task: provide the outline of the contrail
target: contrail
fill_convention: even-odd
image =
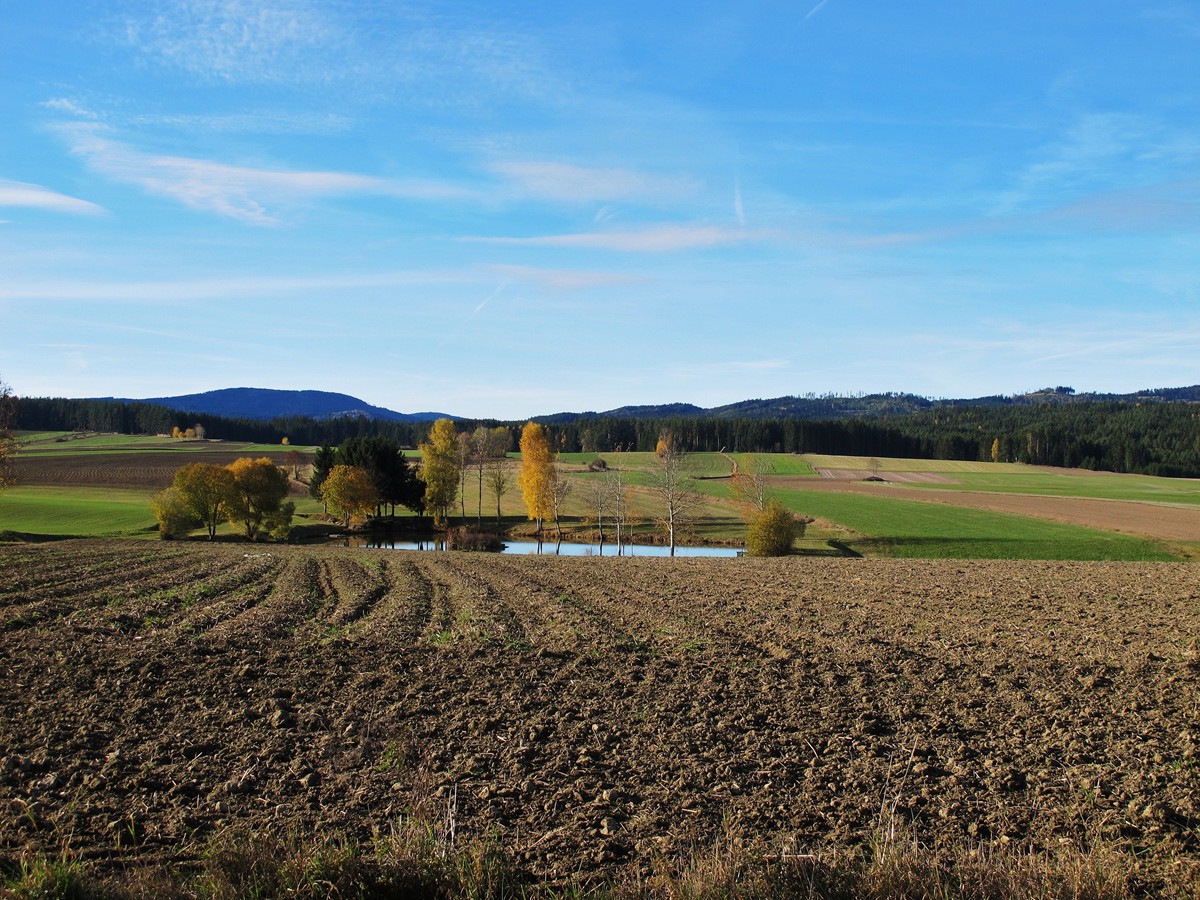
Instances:
[[[479,304],[475,307],[469,315],[463,320],[463,324],[465,324],[475,317],[488,303],[502,292],[508,286],[508,281],[503,282]]]
[[[808,12],[804,18],[804,21],[806,21],[818,13],[830,0],[820,0],[820,2]]]
[[[462,329],[496,297],[509,285],[510,281],[504,281],[497,287],[486,297],[469,313],[460,322],[459,329]],[[442,349],[450,343],[451,338],[448,334],[437,347],[438,351]]]

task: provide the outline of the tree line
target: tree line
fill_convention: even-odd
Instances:
[[[1134,402],[1097,400],[1005,406],[946,404],[904,415],[875,418],[819,419],[695,416],[588,418],[543,423],[549,445],[557,452],[653,451],[662,433],[672,433],[681,451],[775,452],[980,461],[993,460],[1178,477],[1200,477],[1200,405],[1183,402]],[[266,422],[178,412],[153,405],[118,401],[22,398],[16,427],[31,430],[89,430],[141,434],[170,434],[173,428],[200,426],[209,437],[277,444],[286,436],[293,445],[339,445],[348,439],[380,437],[410,448],[429,440],[434,422],[382,422],[363,417],[320,420],[292,416]],[[479,426],[507,431],[511,447],[519,440],[522,424],[492,420],[458,420],[457,426],[470,432]]]

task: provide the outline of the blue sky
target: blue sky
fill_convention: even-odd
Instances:
[[[1200,381],[1200,3],[827,1],[782,3],[426,3],[293,0],[154,0],[102,3],[0,3],[0,377],[20,395],[148,397],[238,386],[339,390],[394,409],[510,418],[638,403],[716,403],[791,394],[896,390],[943,398],[1008,393],[1054,385],[1119,392]]]

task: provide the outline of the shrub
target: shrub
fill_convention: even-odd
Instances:
[[[776,500],[770,500],[765,508],[754,516],[749,523],[746,540],[746,551],[749,556],[770,557],[788,555],[799,532],[799,525],[795,517]]]
[[[167,540],[185,536],[201,524],[189,507],[177,488],[171,486],[155,495],[151,502],[151,507],[158,522],[160,539]]]
[[[496,533],[482,531],[472,528],[457,528],[450,531],[447,536],[447,548],[453,550],[492,552],[499,552],[503,550],[504,544],[500,537]]]

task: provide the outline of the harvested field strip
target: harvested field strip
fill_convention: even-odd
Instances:
[[[524,645],[528,638],[525,628],[515,610],[503,600],[492,583],[492,567],[486,559],[472,559],[468,556],[454,555],[439,557],[436,561],[442,571],[453,578],[458,585],[459,596],[470,597],[472,623],[481,638],[507,645],[518,646]]]
[[[61,560],[59,568],[47,567],[50,572],[59,571],[64,581],[49,588],[23,578],[21,590],[0,592],[0,631],[20,627],[28,627],[42,621],[72,614],[82,609],[98,620],[107,616],[119,621],[119,627],[139,627],[142,616],[140,610],[147,598],[163,588],[177,583],[180,572],[174,560],[168,555],[162,558],[131,555],[122,559],[124,565],[97,566],[85,562],[84,574],[80,576],[78,567],[68,575],[69,560]]]
[[[596,608],[584,598],[588,581],[570,577],[561,566],[562,558],[543,558],[524,568],[535,575],[518,594],[532,593],[538,606],[545,609],[548,615],[563,622],[561,628],[571,635],[571,646],[577,650],[587,647],[596,653],[600,647],[635,649],[645,646],[648,636],[627,630],[621,622],[615,621],[604,610]],[[594,559],[595,563],[607,563],[607,560]]]
[[[336,605],[324,618],[331,627],[344,628],[366,617],[386,593],[388,588],[382,568],[382,559],[372,572],[361,561],[336,559],[328,561],[326,570],[330,576]]]
[[[421,640],[426,643],[443,645],[451,641],[452,609],[445,585],[437,583],[430,575],[421,560],[421,564],[414,563],[411,571],[417,586],[417,595],[422,606],[428,609],[426,623],[421,633]]]
[[[380,580],[384,587],[384,593],[354,624],[349,636],[374,643],[389,643],[400,649],[416,643],[429,623],[431,615],[431,599],[430,586],[420,576],[414,564],[406,558],[397,559],[395,554],[371,559],[370,563],[380,565]]]
[[[451,639],[476,644],[483,643],[522,646],[527,638],[526,631],[515,611],[499,599],[491,584],[491,574],[481,575],[478,570],[460,559],[444,554],[430,554],[421,558],[418,564],[423,576],[435,586],[435,625],[427,631],[426,638],[434,643],[446,645]]]
[[[4,593],[0,595],[0,603],[18,601],[25,591],[39,592],[49,586],[60,596],[86,592],[93,588],[125,583],[133,586],[143,572],[169,571],[177,557],[176,553],[126,552],[115,558],[111,555],[97,556],[71,554],[69,546],[52,545],[57,551],[35,573],[26,570],[17,576],[5,579]],[[10,559],[16,564],[20,557],[14,554]],[[9,560],[9,550],[4,550],[4,557]]]
[[[328,563],[311,558],[288,556],[283,561],[268,590],[258,597],[258,602],[246,605],[234,615],[210,627],[208,636],[215,641],[230,639],[279,639],[290,635],[303,623],[314,618],[321,607],[330,601],[330,580],[324,573]]]
[[[256,555],[237,559],[227,558],[221,561],[225,564],[191,587],[185,595],[183,603],[188,612],[178,623],[178,629],[189,634],[207,632],[222,622],[257,604],[269,594],[283,562],[279,557],[265,557]]]
[[[522,565],[508,558],[499,558],[494,560],[472,559],[470,564],[478,571],[485,572],[489,587],[504,603],[516,621],[513,629],[535,649],[544,649],[554,653],[578,647],[581,633],[577,614],[571,612],[565,617],[530,594],[538,589],[522,571]]]

